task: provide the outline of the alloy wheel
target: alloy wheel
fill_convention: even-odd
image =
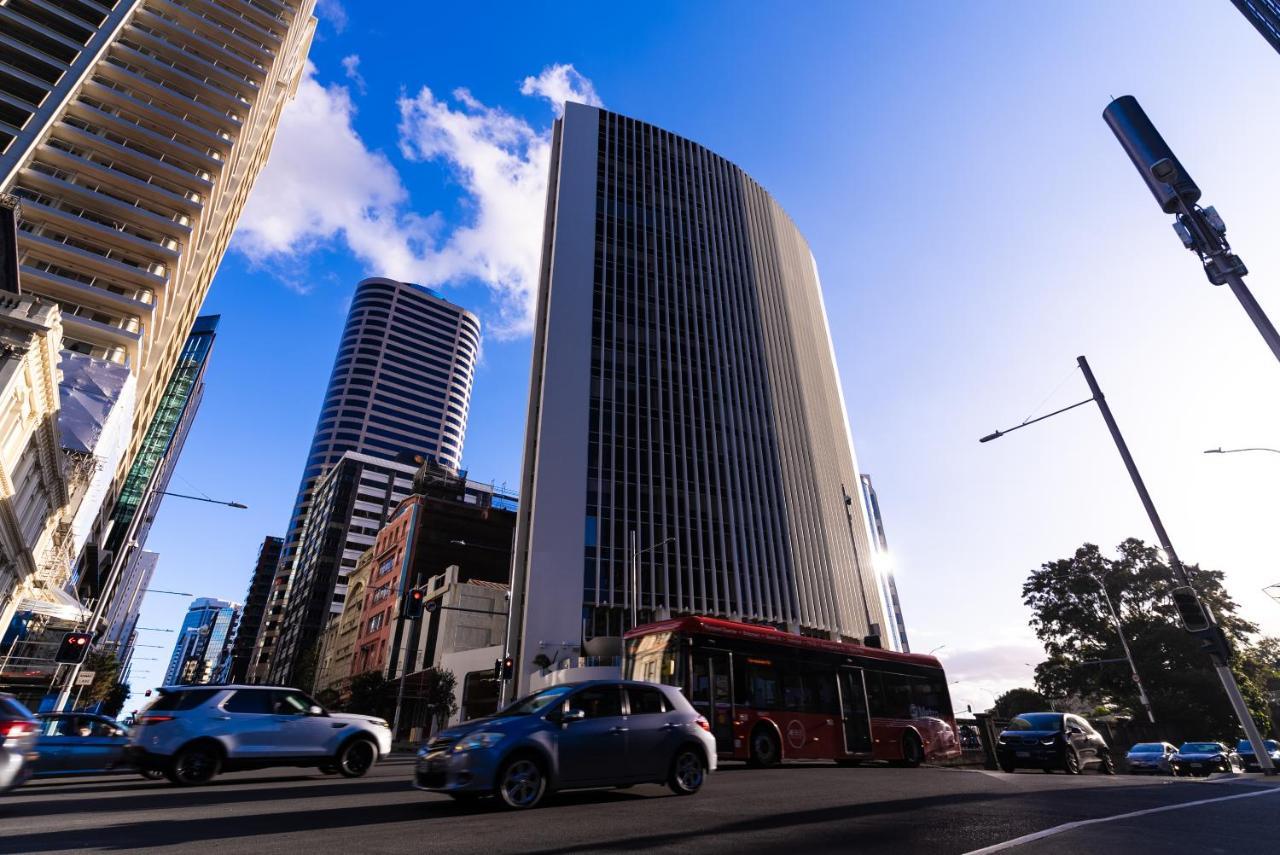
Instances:
[[[500,787],[504,802],[515,808],[526,808],[534,806],[541,797],[544,786],[543,774],[535,762],[528,759],[517,759],[506,768]]]
[[[345,777],[360,777],[367,773],[374,763],[374,746],[366,740],[360,739],[346,746],[342,753],[339,763],[339,770]]]
[[[705,776],[704,765],[701,758],[694,752],[690,750],[685,750],[677,757],[674,774],[675,781],[680,791],[690,794],[697,791],[701,786]]]

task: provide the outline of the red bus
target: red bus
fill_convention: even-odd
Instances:
[[[641,626],[626,634],[625,678],[677,685],[711,724],[720,756],[766,766],[788,759],[827,759],[850,763],[867,760],[885,760],[915,767],[922,762],[958,757],[961,751],[944,672],[937,658],[801,636],[766,627],[704,617],[687,617]]]

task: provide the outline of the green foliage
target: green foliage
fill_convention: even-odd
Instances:
[[[1010,719],[1022,713],[1044,711],[1052,709],[1050,702],[1041,692],[1027,688],[1014,688],[1000,695],[995,701],[992,711],[997,718]]]
[[[456,712],[458,708],[454,695],[456,688],[456,677],[451,671],[432,668],[426,672],[423,688],[423,699],[438,728],[443,728],[452,714]]]
[[[104,700],[100,712],[113,718],[118,717],[131,691],[130,685],[126,683],[115,683]]]
[[[91,651],[87,656],[82,667],[83,671],[91,671],[95,674],[92,684],[85,688],[79,698],[80,706],[87,706],[106,701],[115,694],[121,663],[114,652]]]
[[[378,716],[390,720],[394,717],[395,694],[396,686],[394,682],[388,681],[381,671],[372,670],[353,676],[350,682],[350,696],[345,706],[345,711],[350,712]]]
[[[1033,613],[1031,624],[1049,657],[1036,668],[1036,684],[1048,697],[1076,696],[1098,700],[1136,715],[1144,714],[1139,694],[1125,662],[1098,662],[1124,658],[1124,651],[1102,594],[1103,584],[1117,611],[1159,725],[1172,737],[1233,739],[1239,729],[1220,682],[1197,638],[1184,631],[1169,593],[1176,584],[1157,548],[1131,538],[1119,545],[1117,558],[1105,557],[1096,545],[1084,544],[1072,557],[1047,563],[1031,573],[1023,587],[1024,602]],[[1237,652],[1234,662],[1241,688],[1261,729],[1269,728],[1270,716],[1257,678],[1266,667],[1253,660],[1248,640],[1258,627],[1238,616],[1236,605],[1224,589],[1222,572],[1186,567],[1203,601],[1210,607]],[[1265,639],[1263,656],[1280,653],[1280,643]]]

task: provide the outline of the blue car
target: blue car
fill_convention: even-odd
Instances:
[[[1261,772],[1262,768],[1250,742],[1246,739],[1238,741],[1237,751],[1246,772]],[[1270,757],[1275,768],[1280,769],[1280,744],[1275,740],[1264,740],[1265,748]]]
[[[626,786],[643,783],[667,784],[677,795],[692,795],[700,789],[706,777],[716,766],[716,748],[709,724],[673,686],[624,681],[591,681],[549,687],[519,700],[494,715],[441,731],[418,751],[414,784],[418,789],[446,794],[460,801],[494,795],[505,808],[528,809],[540,803],[549,792],[567,789]]]

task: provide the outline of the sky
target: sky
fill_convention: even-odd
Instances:
[[[1260,304],[1280,318],[1280,241],[1274,240],[1280,59],[1228,2],[928,3],[677,3],[478,6],[322,0],[311,63],[204,307],[222,316],[202,406],[169,489],[246,503],[247,511],[170,498],[159,513],[147,547],[161,554],[153,587],[242,602],[261,538],[284,533],[353,285],[365,275],[387,275],[431,286],[480,315],[486,331],[463,457],[472,478],[516,485],[528,388],[531,315],[551,122],[564,98],[601,104],[699,142],[743,167],[779,200],[807,239],[817,262],[859,463],[878,489],[913,651],[935,650],[947,668],[957,709],[988,707],[992,695],[1030,681],[1042,656],[1019,592],[1028,572],[1091,541],[1109,550],[1128,536],[1154,537],[1097,410],[1083,407],[983,446],[977,437],[1089,396],[1074,359],[1087,354],[1183,561],[1221,570],[1244,615],[1280,635],[1280,606],[1261,589],[1280,580],[1273,539],[1280,454],[1203,455],[1209,447],[1280,446],[1280,370],[1228,289],[1212,287],[1180,243],[1100,117],[1111,97],[1135,94],[1227,224]],[[148,630],[132,675],[135,691],[160,681],[175,635]],[[141,626],[177,629],[189,599],[155,592],[145,601]]]

